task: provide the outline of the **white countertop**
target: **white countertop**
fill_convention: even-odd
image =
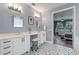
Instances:
[[[35,32],[23,32],[11,33],[6,33],[0,34],[0,40],[13,38],[27,36],[25,35],[30,35],[39,34],[44,32],[46,31],[39,31],[41,32],[37,31]]]

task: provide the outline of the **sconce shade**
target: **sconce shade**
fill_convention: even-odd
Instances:
[[[13,9],[13,4],[9,4],[8,7],[9,9]]]
[[[16,11],[18,11],[18,7],[14,5],[13,9]]]
[[[19,6],[18,11],[21,12],[21,7],[20,8]]]

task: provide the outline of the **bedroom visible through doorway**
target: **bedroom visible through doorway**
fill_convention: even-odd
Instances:
[[[62,12],[57,12],[53,14],[54,24],[54,44],[56,44],[68,47],[73,48],[73,9],[68,9],[70,10],[60,11]]]

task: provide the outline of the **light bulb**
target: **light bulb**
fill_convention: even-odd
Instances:
[[[21,12],[21,7],[19,7],[18,10],[19,11]]]
[[[15,4],[14,6],[14,10],[17,10],[18,8]]]
[[[38,14],[36,14],[33,16],[40,17],[40,15]]]
[[[18,10],[21,10],[21,7],[19,7]]]

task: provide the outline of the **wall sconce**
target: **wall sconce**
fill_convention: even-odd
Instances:
[[[10,9],[21,13],[21,7],[18,8],[18,6],[11,4],[9,4],[8,7]]]
[[[13,7],[15,11],[18,11],[18,8],[15,4],[14,7]]]
[[[34,12],[34,16],[40,18],[41,17],[40,13],[39,13],[35,11]]]
[[[40,15],[38,14],[33,15],[36,17],[39,17],[40,19]]]
[[[13,4],[9,4],[8,7],[9,9],[13,9]]]

